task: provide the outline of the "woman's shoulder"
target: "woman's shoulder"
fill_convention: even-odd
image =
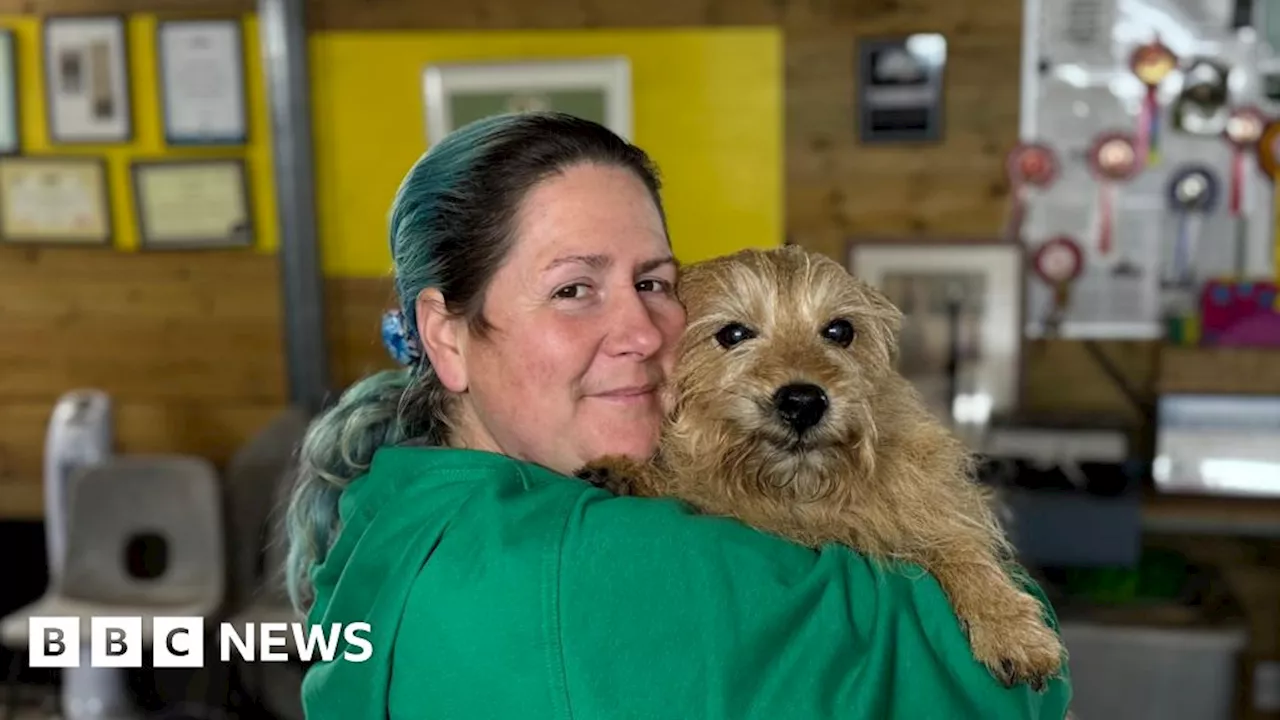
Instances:
[[[447,506],[453,534],[490,534],[494,528],[505,528],[511,536],[549,546],[565,561],[572,561],[571,571],[601,561],[603,573],[675,572],[680,567],[706,578],[705,572],[732,574],[739,579],[758,579],[787,584],[799,582],[815,573],[837,573],[860,588],[865,605],[878,594],[930,594],[937,584],[915,566],[881,564],[849,549],[833,545],[817,549],[804,547],[728,518],[704,515],[677,499],[623,497],[532,463],[485,451],[422,447],[395,447],[377,452],[369,476],[381,476],[366,496],[353,495],[350,501],[366,506],[391,502],[395,513],[437,513]],[[627,566],[617,566],[610,558],[627,559]],[[376,488],[386,491],[386,497],[375,498]]]
[[[677,500],[621,497],[525,462],[466,455],[434,458],[433,483],[457,489],[449,475],[473,466],[484,467],[484,481],[471,484],[425,558],[405,609],[397,660],[413,668],[411,684],[396,686],[403,707],[414,706],[429,690],[435,706],[473,707],[495,670],[521,691],[484,699],[496,713],[517,715],[542,702],[545,717],[561,716],[608,717],[617,702],[655,718],[676,717],[671,710],[724,702],[717,717],[790,719],[803,717],[906,718],[949,712],[951,717],[1036,717],[1063,701],[1062,688],[1041,696],[1024,689],[1005,690],[975,660],[938,582],[915,567],[883,565],[841,546],[808,549],[726,518],[703,516]],[[424,677],[452,678],[427,687]]]

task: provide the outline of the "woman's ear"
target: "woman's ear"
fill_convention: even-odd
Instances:
[[[464,392],[468,386],[465,357],[466,323],[448,313],[441,292],[433,287],[422,291],[416,299],[416,319],[418,335],[422,343],[422,349],[443,386],[454,394]]]

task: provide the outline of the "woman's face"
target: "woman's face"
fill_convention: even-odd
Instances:
[[[579,163],[530,189],[516,217],[514,246],[489,286],[483,312],[495,329],[483,338],[468,334],[462,342],[466,381],[458,441],[466,447],[490,450],[537,463],[566,474],[599,457],[614,454],[645,460],[656,448],[663,413],[659,388],[672,370],[674,345],[685,326],[685,311],[675,296],[676,268],[660,215],[642,181],[627,168]]]

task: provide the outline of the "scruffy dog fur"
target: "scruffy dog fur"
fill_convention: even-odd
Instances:
[[[622,494],[680,497],[706,513],[735,517],[753,526],[814,547],[833,542],[846,544],[875,558],[913,562],[935,575],[962,623],[975,657],[1007,686],[1024,681],[1037,688],[1059,672],[1065,653],[1036,599],[1022,590],[1005,570],[1011,551],[986,492],[972,480],[973,460],[961,441],[933,416],[909,382],[894,369],[901,314],[883,295],[856,279],[834,260],[791,246],[769,251],[750,250],[690,266],[681,279],[680,295],[690,321],[677,350],[676,369],[667,388],[672,408],[655,461],[645,464],[605,457],[583,469],[578,476]]]

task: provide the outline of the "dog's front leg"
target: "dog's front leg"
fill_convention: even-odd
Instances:
[[[952,542],[941,554],[928,553],[923,564],[937,579],[948,596],[969,640],[974,656],[1008,687],[1023,681],[1040,690],[1046,681],[1059,673],[1065,653],[1060,639],[1048,625],[1040,602],[1016,584],[994,553],[980,543],[956,543]]]
[[[576,477],[618,495],[657,496],[656,473],[652,465],[638,462],[623,456],[606,456],[589,463],[575,473]]]

